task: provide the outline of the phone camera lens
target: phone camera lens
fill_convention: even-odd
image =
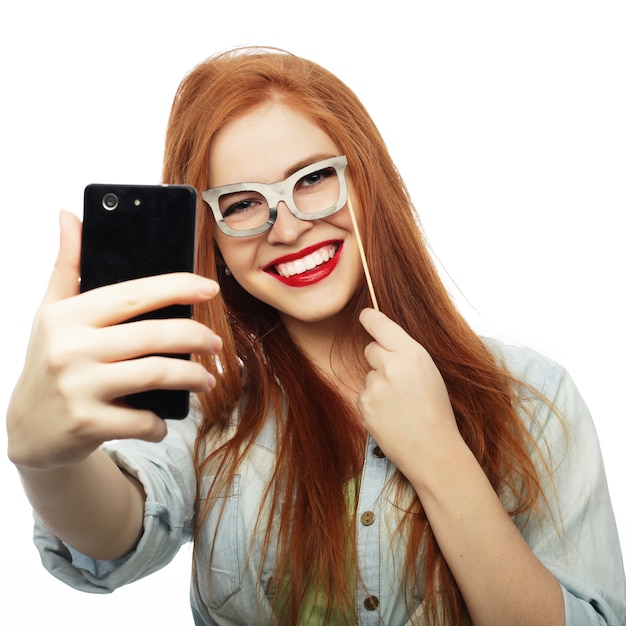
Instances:
[[[102,200],[102,204],[105,209],[111,211],[118,207],[119,201],[117,195],[113,193],[108,193],[104,195]]]

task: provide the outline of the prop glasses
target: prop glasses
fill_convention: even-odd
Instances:
[[[212,210],[218,227],[224,234],[235,237],[247,237],[266,232],[276,221],[278,203],[282,201],[293,215],[302,220],[315,220],[324,218],[337,212],[345,206],[348,196],[345,174],[348,159],[344,156],[336,156],[309,165],[295,172],[284,180],[269,184],[259,183],[238,183],[212,188],[202,192],[202,196]]]
[[[309,165],[295,172],[284,180],[269,184],[259,183],[239,183],[212,188],[202,192],[202,196],[211,208],[218,227],[224,234],[234,237],[248,237],[268,231],[276,220],[278,203],[282,201],[293,215],[302,220],[315,220],[327,217],[337,212],[347,204],[373,307],[379,309],[353,208],[348,193],[345,175],[348,159],[343,155],[326,159]]]

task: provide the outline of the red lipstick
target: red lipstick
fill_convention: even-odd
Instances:
[[[331,274],[334,270],[338,263],[342,249],[343,241],[329,241],[319,243],[304,249],[294,254],[286,255],[275,260],[264,268],[266,272],[284,284],[291,287],[305,287],[319,282]],[[276,266],[287,263],[293,262],[304,258],[328,245],[335,245],[336,249],[333,257],[317,266],[309,270],[289,276],[281,276],[276,270]]]

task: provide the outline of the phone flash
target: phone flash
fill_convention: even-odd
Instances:
[[[139,199],[135,199],[134,201],[134,205],[137,207],[141,205],[141,200]]]

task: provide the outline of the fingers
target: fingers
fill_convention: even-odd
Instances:
[[[177,304],[194,304],[205,301],[215,296],[219,291],[218,282],[190,273],[172,273],[127,281],[94,289],[83,294],[70,305],[75,321],[92,326],[101,327],[114,325],[151,311]]]
[[[68,430],[66,437],[74,447],[69,449],[67,456],[75,455],[77,460],[84,458],[89,452],[98,447],[104,442],[121,439],[138,439],[153,442],[161,441],[167,435],[167,426],[163,420],[150,411],[134,409],[120,403],[99,403],[95,402],[90,405],[85,405],[87,411],[79,416],[68,416]],[[67,458],[60,465],[69,464]]]
[[[73,399],[89,402],[89,398],[102,402],[109,402],[128,394],[151,389],[183,389],[199,393],[207,392],[216,385],[215,378],[198,363],[185,359],[156,355],[170,355],[190,353],[216,355],[222,348],[222,340],[206,326],[192,319],[144,319],[143,320],[104,328],[72,327],[71,332],[56,332],[48,339],[45,351],[37,360],[42,364],[35,370],[47,372],[53,389],[58,389],[61,396],[71,403]]]
[[[192,304],[204,302],[219,293],[217,282],[189,273],[180,273],[149,277],[103,287],[79,294],[81,223],[74,215],[64,212],[60,216],[60,244],[58,254],[45,296],[34,320],[23,371],[16,385],[7,413],[7,424],[12,458],[23,465],[43,468],[65,466],[82,460],[104,441],[129,437],[157,441],[163,438],[167,429],[162,420],[152,413],[124,406],[118,399],[134,393],[154,389],[177,389],[204,394],[216,385],[215,378],[198,363],[181,358],[150,356],[161,354],[216,354],[222,347],[221,339],[203,325],[190,319],[153,319],[122,323],[148,312],[176,304]]]
[[[103,402],[109,402],[130,394],[156,389],[179,390],[186,390],[196,393],[204,393],[215,387],[215,378],[203,368],[200,364],[193,361],[171,357],[151,356],[139,359],[124,361],[99,367],[97,373],[98,387],[97,394]]]
[[[366,308],[361,313],[359,317],[360,322],[364,328],[381,347],[389,351],[398,351],[405,345],[407,341],[412,341],[411,337],[402,328],[383,313],[370,308]]]
[[[61,336],[52,341],[42,369],[53,375],[61,396],[71,404],[77,400],[80,407],[92,400],[107,403],[132,393],[154,389],[183,389],[198,393],[205,393],[216,385],[216,379],[198,363],[172,356],[156,356],[161,355],[191,353],[216,355],[222,348],[222,340],[205,326],[192,320],[182,319],[147,320],[100,329],[85,329],[81,332]],[[72,406],[68,411],[82,415],[86,409]]]
[[[214,297],[220,291],[217,282],[189,273],[174,273],[129,281],[96,289],[81,295],[81,298],[61,307],[61,316],[70,315],[77,322],[100,327],[116,324],[153,310],[176,304],[195,304]],[[79,219],[71,213],[62,210],[59,217],[60,229],[60,245],[54,268],[42,304],[48,304],[61,301],[67,301],[79,293],[81,238],[81,224]]]
[[[140,356],[152,354],[181,354],[185,353],[202,354],[217,354],[222,348],[222,339],[201,323],[188,319],[158,320],[145,320],[98,329],[92,339],[92,356],[96,361],[107,362],[134,359]]]
[[[151,442],[159,442],[167,435],[167,427],[165,421],[149,411],[138,410],[112,404],[103,407],[100,418],[97,422],[98,426],[97,441],[109,441],[117,439],[138,439]]]
[[[54,302],[76,295],[79,291],[79,277],[81,238],[81,223],[76,216],[63,210],[59,215],[60,235],[60,242],[59,249],[52,274],[43,300],[44,304]]]
[[[152,442],[159,442],[167,435],[167,427],[165,421],[149,411],[145,411],[108,404],[100,422],[102,430],[98,439],[105,441],[110,441],[116,439],[127,439],[132,438]]]
[[[361,323],[374,340],[365,347],[364,355],[373,372],[379,371],[391,379],[406,379],[410,380],[413,375],[421,375],[432,370],[438,371],[429,353],[402,328],[382,313],[373,309],[364,309],[360,316]]]

